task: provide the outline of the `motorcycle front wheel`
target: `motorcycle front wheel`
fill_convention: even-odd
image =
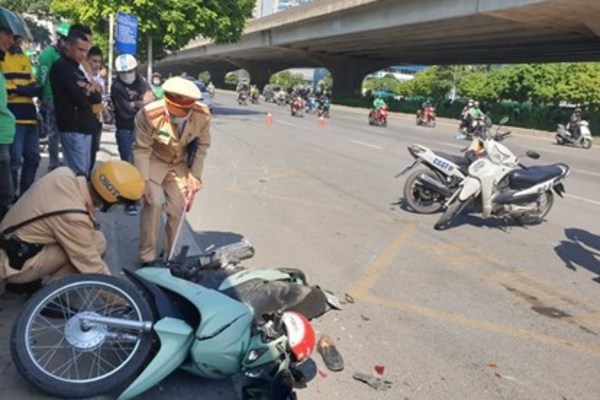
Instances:
[[[555,138],[557,145],[563,145],[564,143],[564,141],[560,135],[556,135]]]
[[[456,199],[453,203],[450,204],[444,213],[436,223],[434,226],[434,230],[440,230],[447,227],[449,221],[454,218],[466,207],[470,200],[462,201],[460,199]]]
[[[586,149],[590,149],[592,145],[592,140],[588,138],[586,138],[582,140],[582,147]]]
[[[535,211],[524,215],[515,217],[515,219],[519,224],[526,225],[532,225],[541,223],[545,217],[549,212],[553,206],[554,198],[553,192],[549,190],[540,194],[537,199],[536,202],[531,204],[531,208],[535,208]]]
[[[153,346],[154,335],[146,329],[132,327],[153,320],[151,308],[139,290],[121,279],[110,276],[88,274],[68,277],[43,288],[29,300],[15,322],[11,336],[11,355],[17,369],[30,384],[47,393],[62,398],[73,398],[92,397],[121,388],[134,379],[145,364]],[[91,321],[85,318],[109,318],[114,322],[109,325],[101,322]]]
[[[404,186],[404,198],[409,206],[414,212],[422,214],[430,214],[438,212],[443,207],[443,198],[437,193],[427,188],[420,182],[419,177],[421,174],[425,174],[436,180],[439,180],[438,176],[433,172],[429,170],[420,169],[412,173],[407,179]]]

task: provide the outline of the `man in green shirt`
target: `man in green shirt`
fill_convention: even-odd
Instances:
[[[59,138],[54,106],[52,90],[49,77],[50,70],[55,61],[59,59],[65,44],[65,39],[68,35],[70,27],[68,23],[62,23],[57,26],[56,31],[59,39],[55,45],[46,47],[41,53],[39,57],[36,79],[39,84],[43,86],[42,105],[42,112],[48,138],[49,163],[48,170],[50,171],[60,166],[59,157]]]
[[[14,138],[16,126],[16,121],[14,115],[8,110],[8,99],[6,85],[6,80],[2,71],[0,69],[0,221],[8,210],[9,205],[14,201],[14,189],[12,181],[10,163],[10,147]],[[14,42],[13,34],[10,28],[4,25],[0,25],[0,59],[3,60],[5,54]],[[0,24],[4,22],[0,19]]]

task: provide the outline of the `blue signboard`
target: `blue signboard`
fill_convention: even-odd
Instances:
[[[116,48],[117,52],[135,55],[137,48],[138,18],[134,15],[118,12],[116,20]]]

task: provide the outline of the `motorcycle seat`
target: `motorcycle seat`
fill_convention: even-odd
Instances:
[[[564,174],[566,166],[562,164],[553,164],[555,165],[539,166],[533,166],[526,169],[518,169],[514,170],[509,173],[509,184],[512,189],[525,189],[535,185],[553,178],[556,178]]]

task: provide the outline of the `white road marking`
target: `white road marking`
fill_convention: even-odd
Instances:
[[[351,140],[352,143],[358,144],[360,145],[369,147],[374,148],[379,150],[383,150],[383,147],[360,141],[356,140]]]
[[[600,173],[590,171],[575,169],[574,168],[573,172],[578,173],[589,175],[596,176],[600,177]]]
[[[565,193],[564,196],[567,197],[578,200],[590,203],[596,205],[600,206],[600,201],[593,200],[578,196]]]

